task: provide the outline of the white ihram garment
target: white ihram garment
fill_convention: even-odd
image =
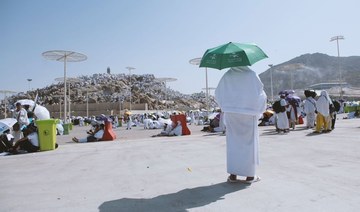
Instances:
[[[316,107],[316,101],[311,97],[307,97],[304,102],[304,113],[305,111],[307,121],[306,126],[312,128],[314,127],[316,117],[315,113]]]
[[[286,111],[285,112],[281,112],[276,114],[277,118],[277,128],[281,130],[285,130],[289,129],[289,121],[287,116]],[[281,99],[280,102],[281,106],[286,106],[286,104],[287,104],[285,99]]]
[[[260,116],[266,109],[266,95],[263,89],[263,85],[256,73],[251,70],[247,67],[235,67],[226,72],[220,81],[215,92],[215,96],[218,103],[225,116],[227,151],[227,173],[243,176],[255,176],[255,166],[259,163],[258,154],[258,140],[259,138],[257,125],[257,121]]]
[[[231,174],[235,174],[241,176],[255,176],[255,167],[259,164],[258,147],[258,143],[259,137],[258,133],[257,120],[256,116],[234,113],[225,113],[226,130],[227,146],[227,172]]]

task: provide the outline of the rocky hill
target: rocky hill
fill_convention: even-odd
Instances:
[[[339,58],[319,53],[312,54],[308,54],[302,55],[291,60],[272,67],[273,83],[273,89],[275,94],[282,90],[291,89],[305,89],[312,85],[320,83],[339,82],[340,73],[338,67],[340,66],[342,77],[342,81],[348,83],[350,87],[360,87],[360,56],[342,57]],[[260,74],[260,78],[264,84],[265,90],[268,95],[270,95],[270,78],[271,70],[269,69]]]
[[[188,95],[182,94],[169,88],[165,88],[165,84],[162,82],[157,80],[152,74],[138,75],[132,75],[130,79],[128,75],[122,74],[115,74],[102,73],[89,76],[81,76],[72,80],[77,82],[70,83],[70,94],[72,104],[85,104],[87,99],[87,94],[89,97],[89,104],[96,103],[129,102],[130,96],[130,86],[131,88],[132,105],[147,103],[149,111],[157,109],[162,110],[166,108],[177,110],[183,110],[206,109],[206,98],[204,92]],[[37,93],[39,97],[39,104],[48,105],[58,104],[63,98],[64,86],[62,81],[61,83],[51,85],[44,88],[25,93],[20,93],[7,99],[11,105],[19,99],[34,99]],[[216,104],[213,97],[210,97],[210,106],[215,108]]]

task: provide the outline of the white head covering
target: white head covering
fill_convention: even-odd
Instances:
[[[329,105],[333,103],[329,97],[328,93],[324,90],[322,90],[320,95],[317,101],[316,102],[316,108],[318,112],[325,116],[329,116]]]
[[[258,116],[263,113],[266,109],[266,100],[267,98],[265,93],[263,90],[263,85],[256,73],[247,67],[233,67],[227,71],[221,79],[219,83],[215,92],[215,97],[222,111],[226,112],[230,112],[251,115],[256,115]]]

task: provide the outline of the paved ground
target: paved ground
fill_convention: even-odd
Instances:
[[[85,136],[86,127],[75,127],[70,135],[56,137],[60,147],[54,151],[0,157],[0,211],[117,211],[234,211],[327,211],[360,211],[360,147],[359,143],[360,127],[360,119],[345,120],[339,119],[335,130],[329,134],[314,135],[301,126],[288,134],[275,134],[273,127],[260,127],[260,152],[261,164],[258,168],[258,174],[262,177],[261,181],[250,186],[226,183],[227,176],[225,162],[225,136],[200,132],[201,126],[190,126],[193,135],[178,137],[163,137],[151,138],[160,131],[137,128],[128,131],[123,128],[115,130],[118,136],[117,141],[80,144],[70,142],[73,136]]]

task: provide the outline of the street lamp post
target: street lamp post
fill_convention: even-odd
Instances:
[[[31,86],[30,86],[32,79],[28,78],[30,79],[27,79],[29,88],[28,90],[31,91]]]
[[[206,88],[206,105],[208,111],[209,109],[209,95],[208,80],[208,76],[207,67],[205,67],[205,72]],[[190,64],[199,66],[200,63],[202,58],[198,57],[200,58],[195,58],[190,60],[189,62]]]
[[[167,89],[167,82],[172,82],[178,80],[175,78],[164,77],[162,78],[156,78],[156,80],[160,82],[164,82],[164,86],[165,88],[164,92],[165,104],[166,109],[168,109],[167,98],[168,100]]]
[[[339,77],[340,93],[340,98],[341,100],[343,96],[342,81],[342,73],[340,67],[340,55],[339,44],[339,40],[344,40],[344,36],[340,35],[336,36],[335,36],[330,39],[330,43],[331,42],[336,40],[337,44],[338,61],[338,67]]]
[[[274,100],[273,91],[273,64],[269,64],[270,70],[270,80],[271,94],[271,102],[275,101]]]
[[[132,95],[131,86],[132,88],[131,81],[131,71],[135,69],[134,67],[126,67],[127,70],[128,68],[129,74],[129,92],[130,90],[129,99],[129,109],[131,112],[132,108]]]
[[[64,97],[61,95],[53,95],[53,97],[59,98],[59,118],[60,120],[62,115],[61,104],[61,100],[62,102],[61,97]]]
[[[207,108],[208,106],[207,110],[211,109],[210,108],[210,100],[211,92],[209,91],[213,90],[217,90],[216,89],[215,87],[208,87],[206,88],[202,88],[202,90],[208,91],[208,95],[207,93],[208,96],[206,102],[207,100]]]
[[[71,92],[70,94],[71,90],[71,83],[81,82],[81,80],[77,78],[67,77],[67,82],[69,83],[68,90],[68,96],[69,94],[68,101],[69,117],[71,117]],[[59,81],[60,82],[64,81],[64,78],[62,77],[58,77],[60,78],[55,78],[55,81]]]

